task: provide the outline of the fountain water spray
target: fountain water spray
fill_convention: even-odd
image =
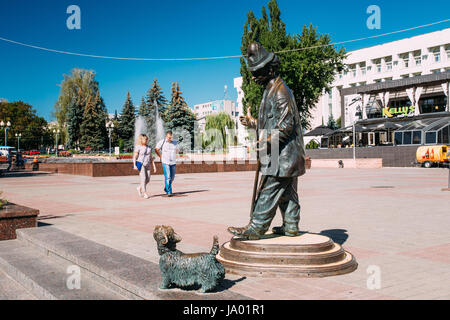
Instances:
[[[160,140],[164,139],[164,122],[161,118],[159,114],[159,110],[158,105],[156,100],[155,103],[155,110],[156,108],[155,115],[156,138],[156,142],[157,144]]]
[[[140,134],[144,134],[148,135],[148,130],[146,121],[144,117],[140,115],[136,117],[135,121],[135,125],[134,142],[136,146],[138,143],[138,138]]]

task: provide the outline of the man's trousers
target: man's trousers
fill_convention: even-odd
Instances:
[[[300,205],[298,199],[297,186],[298,178],[296,177],[283,178],[265,175],[261,177],[260,190],[256,200],[256,204],[251,217],[250,228],[256,231],[260,234],[264,234],[269,228],[272,221],[275,216],[277,208],[279,207],[283,218],[283,226],[285,231],[291,233],[295,233],[299,231],[298,226],[300,219]]]

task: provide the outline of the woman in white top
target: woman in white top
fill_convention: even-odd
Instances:
[[[135,147],[133,159],[133,169],[139,171],[140,180],[140,185],[137,189],[139,196],[143,195],[145,199],[149,198],[146,187],[150,180],[151,173],[150,171],[150,167],[152,164],[154,173],[156,173],[156,167],[154,161],[153,162],[152,150],[148,145],[148,138],[145,134],[141,134],[138,138],[137,144]],[[135,163],[139,161],[142,165],[140,171]]]

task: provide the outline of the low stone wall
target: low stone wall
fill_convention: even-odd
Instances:
[[[338,160],[342,160],[345,168],[382,168],[382,158],[376,159],[355,159],[357,160],[351,159],[313,159],[311,162],[311,169],[320,168],[339,168]]]
[[[356,148],[356,159],[369,159],[382,158],[382,167],[413,167],[416,160],[416,151],[419,146],[376,146],[378,147]],[[334,149],[316,149],[312,150],[310,149],[306,150],[307,157],[311,157],[313,164],[315,159],[336,159],[338,160],[353,159],[353,148],[336,148]]]
[[[39,210],[17,205],[13,203],[7,203],[0,211],[0,240],[9,240],[16,239],[16,230],[23,228],[31,228],[37,226],[37,217],[39,214]]]
[[[96,177],[137,175],[137,171],[133,170],[131,162],[96,162],[92,163],[39,163],[39,171],[87,176]],[[252,161],[236,162],[218,162],[210,163],[206,162],[192,163],[181,163],[177,164],[177,174],[190,173],[226,172],[247,171],[256,171],[256,162]],[[157,171],[157,175],[163,174],[162,166],[160,162],[156,162]],[[27,163],[25,168],[31,170],[32,166],[32,163]]]

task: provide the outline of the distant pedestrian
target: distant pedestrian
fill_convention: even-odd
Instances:
[[[165,186],[164,190],[169,197],[173,196],[172,195],[172,182],[174,181],[176,170],[176,157],[178,149],[178,142],[173,139],[172,135],[172,131],[167,131],[165,139],[160,140],[156,146],[155,151],[161,160],[164,172],[165,180]]]
[[[147,191],[147,185],[150,181],[151,171],[151,166],[153,166],[154,173],[156,173],[156,168],[152,154],[152,149],[148,145],[148,138],[145,134],[141,134],[138,138],[137,145],[135,146],[133,158],[133,169],[139,171],[140,181],[140,186],[136,188],[140,197],[144,196],[145,200],[149,198]]]

